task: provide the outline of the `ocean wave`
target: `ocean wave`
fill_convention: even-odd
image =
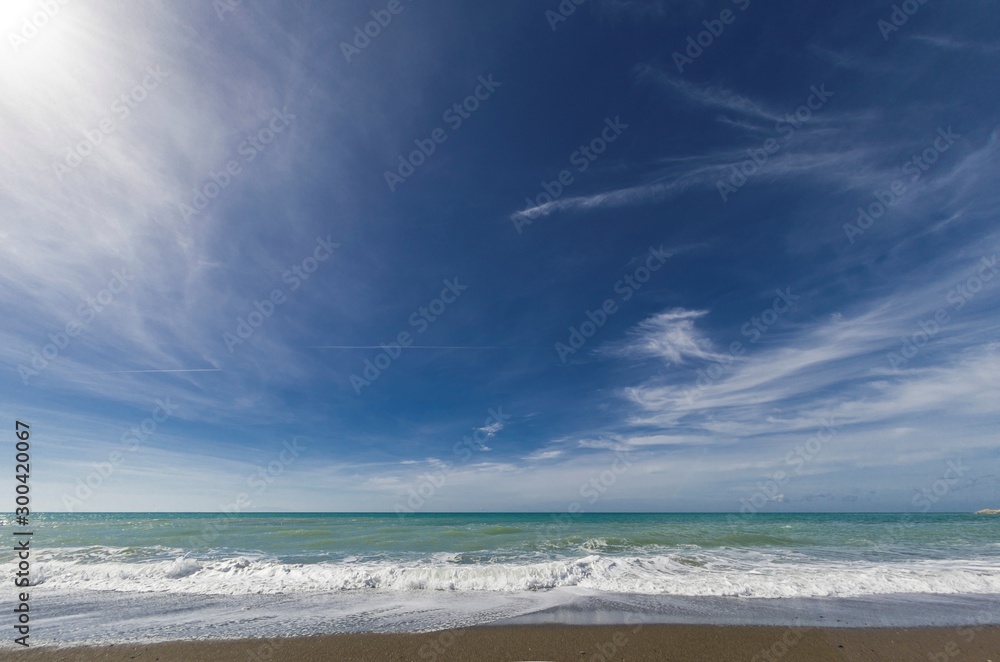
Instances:
[[[643,556],[613,556],[593,554],[578,558],[533,562],[457,563],[453,556],[441,555],[414,561],[287,563],[272,559],[246,556],[198,559],[190,556],[135,562],[110,555],[98,562],[52,557],[40,559],[33,569],[33,583],[52,589],[221,595],[278,594],[351,591],[438,591],[511,593],[577,587],[601,592],[683,596],[737,596],[749,598],[842,597],[889,594],[1000,594],[1000,568],[993,560],[914,560],[894,562],[830,562],[798,555],[730,552],[724,553]]]

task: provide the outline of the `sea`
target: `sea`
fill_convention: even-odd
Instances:
[[[522,623],[682,623],[821,626],[962,626],[1000,623],[1000,516],[962,514],[646,514],[242,513],[92,513],[32,515],[29,588],[18,589],[8,582],[8,602],[20,591],[30,591],[31,644],[83,644],[289,636],[342,632],[418,632],[465,626]],[[10,544],[0,555],[5,574],[14,577],[16,560]],[[0,647],[10,648],[13,636],[0,640]],[[19,530],[9,519],[2,530]]]

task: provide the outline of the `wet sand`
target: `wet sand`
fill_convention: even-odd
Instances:
[[[757,662],[826,661],[971,660],[1000,662],[1000,625],[938,628],[810,628],[668,625],[592,626],[530,625],[526,626],[489,626],[416,634],[350,634],[271,639],[182,642],[65,648],[35,647],[0,653],[0,660],[85,662],[96,661],[219,662],[312,661],[401,661],[405,660],[497,662],[528,661],[586,662],[684,660],[744,660]]]

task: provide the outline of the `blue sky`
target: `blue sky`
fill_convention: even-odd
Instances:
[[[3,7],[1,251],[5,417],[32,425],[34,506],[46,510],[375,510],[716,511],[966,510],[998,505],[998,452],[1000,119],[998,8],[991,2],[936,3],[587,0],[579,6],[555,2],[307,2],[49,3],[17,0]]]

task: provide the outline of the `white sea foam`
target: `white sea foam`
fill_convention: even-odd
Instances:
[[[167,560],[123,561],[113,554],[96,563],[57,556],[41,557],[33,569],[34,581],[47,589],[221,595],[282,594],[353,591],[401,592],[428,591],[514,593],[574,586],[599,592],[678,596],[738,596],[750,598],[844,597],[891,594],[1000,594],[1000,567],[992,560],[916,560],[893,562],[842,561],[835,563],[801,555],[724,550],[697,554],[667,554],[643,557],[597,555],[541,562],[456,563],[451,555],[436,555],[425,560],[296,564],[249,556],[203,559],[184,556]]]

